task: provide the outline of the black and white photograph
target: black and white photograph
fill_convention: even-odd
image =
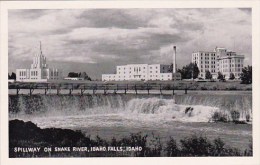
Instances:
[[[253,95],[254,88],[252,75],[253,63],[252,8],[248,7],[182,8],[108,8],[103,8],[8,9],[7,25],[8,35],[8,72],[8,123],[8,158],[12,159],[23,158],[63,158],[134,157],[242,157],[249,158],[254,156],[253,133],[254,120]]]

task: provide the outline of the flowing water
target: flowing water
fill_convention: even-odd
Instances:
[[[125,94],[105,95],[100,94],[94,95],[85,95],[81,96],[77,95],[72,96],[64,95],[35,95],[31,96],[25,95],[14,96],[9,94],[9,119],[21,119],[25,121],[32,121],[42,128],[52,127],[76,129],[82,131],[88,135],[94,136],[98,135],[103,138],[110,139],[114,137],[118,138],[129,135],[130,133],[141,132],[145,134],[155,134],[160,136],[164,142],[171,136],[178,140],[191,134],[203,134],[212,139],[218,137],[224,139],[230,146],[244,149],[248,148],[249,141],[252,139],[252,126],[248,124],[218,123],[212,123],[212,116],[214,112],[220,112],[227,115],[231,120],[231,111],[236,111],[240,113],[239,120],[246,120],[246,116],[252,116],[252,94],[220,94],[212,93],[210,94],[200,94],[178,95],[173,96],[167,95],[136,95],[132,94],[124,95]],[[186,112],[187,107],[191,107],[193,110]]]

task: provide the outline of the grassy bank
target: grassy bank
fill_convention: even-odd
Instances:
[[[26,122],[19,120],[11,120],[9,123],[9,156],[12,157],[122,157],[129,156],[146,157],[171,156],[171,157],[178,156],[178,157],[197,156],[252,156],[252,145],[249,146],[247,150],[243,151],[226,145],[224,141],[219,138],[212,140],[210,140],[206,137],[202,135],[193,135],[182,139],[178,141],[170,137],[168,141],[164,144],[162,144],[159,136],[151,135],[153,136],[148,136],[141,133],[131,134],[128,136],[120,139],[112,138],[111,140],[103,139],[97,136],[97,137],[93,139],[79,131],[75,131],[67,129],[51,128],[41,129],[31,122]],[[111,147],[118,148],[123,147],[124,151],[111,151],[99,149],[95,151],[86,151],[82,152],[76,151],[72,151],[73,147],[102,148],[107,148]],[[40,147],[41,149],[39,152],[16,152],[17,147],[25,148],[30,147]],[[55,147],[65,147],[71,149],[70,151],[55,151]],[[46,152],[42,149],[45,147],[49,147],[53,150]],[[141,148],[141,150],[134,150],[137,148]],[[126,150],[125,148],[130,148],[130,150]]]

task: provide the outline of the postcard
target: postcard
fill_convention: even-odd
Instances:
[[[149,1],[48,1],[22,1],[20,2],[1,2],[1,164],[9,164],[100,163],[105,161],[110,164],[133,163],[166,163],[188,164],[192,163],[201,164],[259,164],[259,117],[258,106],[259,91],[256,84],[259,83],[259,24],[259,1],[202,1]]]

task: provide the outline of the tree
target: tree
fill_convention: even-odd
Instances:
[[[12,79],[16,80],[16,75],[13,71],[11,75],[8,74],[8,79]]]
[[[242,70],[242,73],[240,75],[241,83],[244,84],[251,84],[252,82],[252,66],[246,66],[248,67],[244,67]]]
[[[225,81],[225,76],[220,72],[218,72],[218,76],[217,79],[219,79],[221,81]]]
[[[198,76],[200,72],[198,67],[196,63],[191,63],[185,66],[181,69],[178,69],[178,72],[180,72],[183,79],[192,79],[190,78],[196,79]]]
[[[199,69],[197,65],[197,63],[191,63],[193,70],[193,79],[196,79],[198,76],[200,72]]]
[[[232,80],[236,79],[235,78],[235,77],[234,73],[230,73],[229,79]]]
[[[84,80],[88,80],[91,81],[91,78],[85,73],[87,72],[82,72],[81,74],[80,72],[80,77],[84,78]]]
[[[84,80],[88,80],[91,81],[91,78],[85,73],[87,72],[81,72],[77,73],[73,72],[69,72],[68,77],[78,78],[81,77],[79,78],[84,78]]]
[[[69,72],[68,77],[75,77],[73,78],[78,77],[79,77],[79,74],[74,72]]]
[[[212,79],[212,75],[210,71],[208,70],[206,70],[206,73],[205,78],[208,79]]]

